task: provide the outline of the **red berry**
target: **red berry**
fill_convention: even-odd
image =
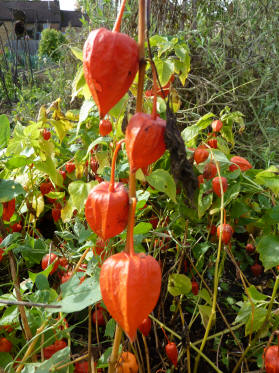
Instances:
[[[94,158],[92,157],[90,161],[90,167],[93,173],[97,173],[97,172],[99,165],[98,161]]]
[[[92,321],[93,319],[94,324],[98,323],[98,326],[104,326],[106,323],[104,318],[103,309],[104,308],[99,307],[98,309],[93,312],[92,317]]]
[[[263,358],[264,360],[265,367],[266,373],[278,373],[279,371],[279,349],[278,345],[273,345],[264,350]]]
[[[223,125],[222,121],[218,120],[214,120],[211,125],[212,127],[213,132],[219,132],[221,129]]]
[[[3,338],[0,338],[0,352],[7,352],[7,353],[11,351],[12,347],[12,343],[7,339],[5,337],[1,337]]]
[[[149,221],[152,225],[153,229],[156,229],[159,222],[159,220],[157,216],[155,215],[153,215],[149,220]]]
[[[195,150],[194,155],[194,159],[196,162],[198,164],[203,162],[208,158],[209,154],[208,150],[207,150],[203,147],[199,147]]]
[[[21,232],[22,228],[22,225],[20,223],[16,223],[11,226],[12,232]]]
[[[253,244],[249,243],[248,243],[245,248],[248,253],[253,253],[255,250],[255,246]]]
[[[251,266],[251,270],[254,276],[258,277],[262,274],[263,270],[263,266],[258,263],[255,263],[255,264]]]
[[[232,227],[228,224],[223,224],[222,237],[221,239],[224,244],[228,244],[230,242],[233,232],[233,231]],[[221,225],[219,225],[217,229],[217,236],[219,237],[220,235]]]
[[[217,229],[218,228],[214,225],[211,225],[210,228],[210,235],[214,236],[215,234],[216,236]]]
[[[199,291],[199,284],[197,282],[193,280],[192,283],[192,290],[191,290],[194,295],[197,295]]]
[[[40,190],[43,196],[44,195],[50,193],[52,191],[54,191],[54,188],[51,182],[43,182],[40,186]]]
[[[76,167],[74,162],[70,162],[70,161],[66,163],[65,168],[67,173],[71,173],[74,172],[74,171]]]
[[[44,353],[45,360],[46,359],[48,359],[54,354],[58,351],[64,349],[67,345],[67,343],[63,340],[56,340],[53,345],[48,346],[43,349]]]
[[[54,261],[57,257],[57,255],[53,253],[49,254],[46,254],[43,258],[41,263],[41,267],[44,271],[48,266],[48,265],[54,262]],[[59,261],[57,260],[54,265],[52,271],[51,270],[50,274],[53,274],[57,269],[59,265]]]
[[[66,177],[66,172],[63,170],[59,170],[59,173],[62,175],[63,179],[64,180],[65,180],[67,176]]]
[[[82,362],[79,362],[75,363],[75,366],[74,373],[84,373],[88,372],[88,362],[86,361]]]
[[[138,328],[140,331],[144,336],[148,336],[150,332],[151,328],[151,319],[148,317],[144,319]]]
[[[198,178],[198,185],[200,188],[200,185],[204,183],[204,179],[203,175],[199,175]]]
[[[211,139],[207,141],[207,144],[212,148],[217,149],[218,143],[217,144],[217,139]]]
[[[109,134],[112,130],[112,124],[109,120],[103,119],[99,124],[99,131],[101,136],[105,136]]]
[[[66,282],[70,279],[72,275],[72,271],[69,271],[65,273],[61,276],[60,281],[61,279],[61,284],[65,283]]]
[[[51,132],[49,131],[45,128],[41,133],[44,139],[44,140],[48,141],[49,140],[51,136]]]
[[[220,185],[222,182],[223,192],[224,193],[225,193],[228,187],[227,179],[224,177],[218,178],[220,177],[214,177],[212,181],[212,185],[214,193],[218,196],[221,197],[221,185]]]
[[[174,342],[170,342],[172,343],[168,343],[165,347],[166,354],[171,361],[175,367],[177,366],[178,352],[176,345]]]
[[[15,209],[15,199],[13,199],[11,200],[3,203],[3,210],[2,219],[6,221],[10,221],[11,217],[13,216]]]
[[[210,161],[210,162],[206,164],[204,168],[203,177],[207,180],[209,180],[213,178],[217,175],[217,169],[215,163],[212,161]]]
[[[52,215],[54,222],[56,222],[60,219],[61,215],[61,209],[55,208],[53,208],[52,211]]]
[[[252,168],[252,165],[244,158],[239,156],[235,156],[230,159],[230,163],[231,162],[235,164],[230,165],[229,170],[232,171],[237,170],[239,165],[239,167],[241,171],[246,171]]]

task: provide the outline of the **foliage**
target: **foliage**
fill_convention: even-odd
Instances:
[[[40,39],[38,54],[40,58],[42,58],[46,56],[50,57],[53,61],[58,62],[62,57],[61,46],[65,44],[66,43],[66,39],[62,32],[58,31],[54,29],[44,29],[42,32],[41,37],[41,41]]]

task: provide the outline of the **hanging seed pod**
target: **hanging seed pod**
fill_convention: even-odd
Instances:
[[[125,6],[125,0],[124,0],[121,7],[114,29],[110,31],[104,28],[100,28],[91,32],[88,37],[84,45],[83,52],[83,60],[84,76],[100,114],[101,120],[108,112],[123,96],[128,90],[131,85],[138,70],[139,58],[138,44],[127,35],[119,32],[121,21]]]
[[[178,351],[175,343],[173,342],[169,342],[165,347],[166,354],[172,363],[176,368],[177,365],[178,355]]]
[[[128,221],[129,200],[128,193],[123,183],[118,183],[114,182],[115,165],[117,154],[123,140],[117,144],[112,161],[111,178],[110,182],[102,182],[93,188],[90,192],[85,205],[85,217],[91,229],[100,237],[104,240],[115,236],[120,233],[126,228]]]
[[[160,293],[161,283],[161,271],[160,266],[156,260],[151,256],[141,253],[135,254],[133,244],[133,229],[130,229],[126,247],[126,252],[122,252],[109,257],[104,263],[101,269],[100,278],[100,285],[103,301],[111,315],[125,332],[132,342],[135,339],[138,327],[154,308],[157,302]],[[132,211],[129,224],[134,225],[134,215],[136,202],[133,198],[133,211]]]
[[[166,121],[157,116],[156,108],[157,96],[157,90],[156,77],[153,65],[152,64],[153,73],[154,97],[152,115],[139,112],[134,115],[129,122],[126,131],[126,149],[128,158],[130,163],[131,171],[135,172],[138,168],[145,169],[152,163],[158,160],[164,153],[166,148],[165,145],[164,136],[166,125]]]

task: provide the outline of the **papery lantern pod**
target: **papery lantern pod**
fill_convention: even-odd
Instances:
[[[139,51],[138,44],[131,38],[127,35],[119,32],[121,21],[125,6],[125,0],[123,0],[119,14],[116,22],[113,31],[108,30],[104,28],[100,28],[91,32],[88,37],[84,45],[83,52],[83,62],[84,76],[100,114],[101,120],[108,112],[123,96],[128,90],[131,85],[138,70],[139,62]]]
[[[130,216],[129,225],[130,227],[126,245],[126,251],[114,255],[108,258],[104,263],[101,269],[100,278],[100,287],[103,301],[111,315],[125,332],[132,342],[136,337],[137,329],[145,318],[151,313],[155,306],[159,297],[161,285],[161,271],[159,263],[151,256],[141,253],[135,254],[133,244],[133,234],[134,216],[137,199],[133,198],[133,208]]]
[[[164,153],[166,149],[164,138],[164,136],[166,125],[166,121],[157,116],[156,106],[157,100],[157,88],[155,66],[151,64],[152,68],[153,78],[154,95],[152,115],[139,112],[134,115],[129,122],[125,132],[126,148],[127,154],[130,164],[131,171],[134,172],[140,168],[144,170],[152,163],[158,160]]]
[[[91,229],[100,237],[104,240],[115,236],[123,231],[126,227],[128,222],[129,200],[128,193],[123,183],[115,182],[114,178],[116,157],[119,149],[124,139],[117,144],[113,157],[111,172],[111,178],[110,182],[102,182],[94,187],[89,194],[85,206],[85,217]]]
[[[277,336],[277,345],[270,346],[264,349],[263,357],[266,373],[278,373],[279,371],[279,336],[278,332],[276,332]],[[273,337],[272,335],[270,342],[272,341]]]
[[[240,168],[241,171],[246,171],[252,168],[252,166],[249,162],[249,161],[242,157],[238,156],[233,156],[230,160],[230,162],[235,163],[229,166],[229,168],[230,171],[233,171],[239,168]]]

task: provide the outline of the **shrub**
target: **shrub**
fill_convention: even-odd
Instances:
[[[66,39],[65,37],[61,32],[54,29],[47,29],[43,30],[41,39],[39,45],[39,51],[38,53],[41,58],[46,56],[50,57],[53,61],[57,62],[58,61],[62,58],[61,47],[62,45],[66,43]]]

